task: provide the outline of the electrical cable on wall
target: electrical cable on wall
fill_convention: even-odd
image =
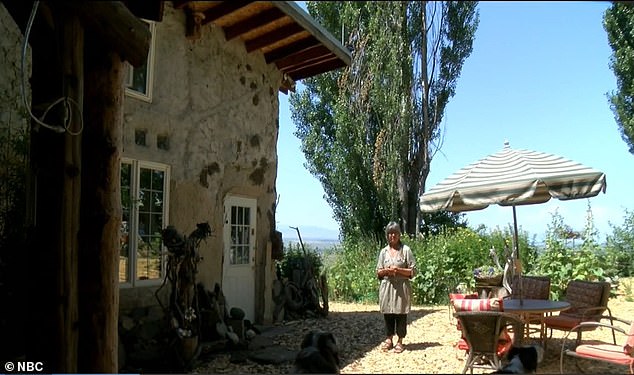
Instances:
[[[38,124],[42,126],[58,133],[68,132],[71,135],[80,135],[83,129],[83,114],[79,105],[75,100],[67,96],[62,96],[47,107],[41,117],[36,117],[32,112],[26,96],[26,75],[25,70],[26,52],[30,33],[35,17],[39,5],[39,1],[35,1],[26,27],[22,48],[21,59],[21,93],[24,104],[31,118]],[[63,126],[55,125],[51,125],[43,122],[50,109],[63,102],[64,108]],[[78,132],[72,132],[70,128],[72,121],[72,115],[73,105],[79,114],[79,121],[80,125]]]

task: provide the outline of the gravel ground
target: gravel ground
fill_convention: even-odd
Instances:
[[[330,314],[325,318],[288,322],[289,330],[274,337],[274,343],[297,351],[303,335],[314,329],[332,332],[336,337],[342,362],[341,374],[348,374],[445,373],[461,373],[465,362],[464,352],[453,347],[460,336],[450,315],[448,306],[415,306],[409,317],[408,334],[404,340],[405,348],[404,353],[382,352],[380,346],[383,339],[383,321],[376,305],[336,303],[330,302]],[[292,363],[276,365],[261,365],[248,360],[239,364],[230,363],[230,354],[220,354],[194,371],[199,373],[288,373],[291,369]],[[559,361],[563,332],[555,331],[549,341],[544,360],[540,365],[537,373],[559,373]],[[613,315],[629,319],[634,318],[634,302],[629,301],[621,294],[608,302]],[[628,372],[625,367],[607,367],[597,362],[578,361],[586,373]],[[584,339],[609,339],[609,329],[584,333]],[[571,359],[565,369],[567,373],[579,372]],[[475,370],[474,373],[487,373],[491,371]]]

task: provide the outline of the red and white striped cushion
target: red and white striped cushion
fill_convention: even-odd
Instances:
[[[465,311],[503,311],[503,302],[502,298],[478,299],[468,299],[465,298],[461,299],[453,299],[453,305],[456,312]]]

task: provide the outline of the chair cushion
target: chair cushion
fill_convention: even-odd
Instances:
[[[476,293],[471,293],[467,294],[461,293],[449,293],[449,297],[452,302],[455,300],[462,299],[476,299],[478,298],[478,294]]]
[[[502,298],[492,298],[490,299],[457,299],[453,300],[453,305],[456,312],[465,311],[503,311],[503,302]]]
[[[449,297],[451,305],[452,306],[455,306],[454,302],[457,300],[468,299],[478,299],[478,296],[479,297],[477,293],[471,293],[467,294],[461,293],[449,293]],[[461,330],[460,324],[459,320],[456,324],[457,330]],[[456,308],[454,307],[454,311],[456,311]]]
[[[623,347],[623,352],[628,355],[634,357],[634,322],[632,322],[628,335],[629,335],[624,346]]]
[[[634,357],[632,357],[623,353],[622,347],[618,345],[606,344],[596,344],[594,345],[584,344],[579,346],[575,349],[576,355],[601,360],[623,365],[629,365],[634,361]]]
[[[496,353],[499,357],[503,357],[510,349],[513,343],[513,336],[505,329],[501,332],[499,340],[497,344]],[[469,351],[469,346],[464,338],[460,338],[456,345],[459,350]]]
[[[464,338],[460,338],[457,344],[457,347],[458,349],[468,351],[469,349],[469,347],[465,339]]]
[[[577,325],[582,321],[579,317],[570,316],[563,314],[553,316],[546,316],[544,319],[544,323],[547,327],[560,330],[564,330],[568,331]]]

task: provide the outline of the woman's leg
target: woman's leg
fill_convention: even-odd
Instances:
[[[406,337],[407,331],[407,314],[395,314],[395,323],[396,329],[395,331],[398,336],[398,343],[402,342],[402,338]]]
[[[404,347],[402,342],[407,333],[407,314],[396,314],[395,318],[396,332],[397,336],[398,334],[398,339],[397,343],[394,347],[394,353],[400,353],[404,351]]]
[[[384,314],[385,327],[386,335],[386,339],[382,345],[382,350],[388,350],[392,349],[393,345],[392,339],[395,333],[395,314]]]
[[[395,334],[396,318],[397,314],[384,314],[385,326],[386,331],[386,335],[389,339],[390,338]]]

